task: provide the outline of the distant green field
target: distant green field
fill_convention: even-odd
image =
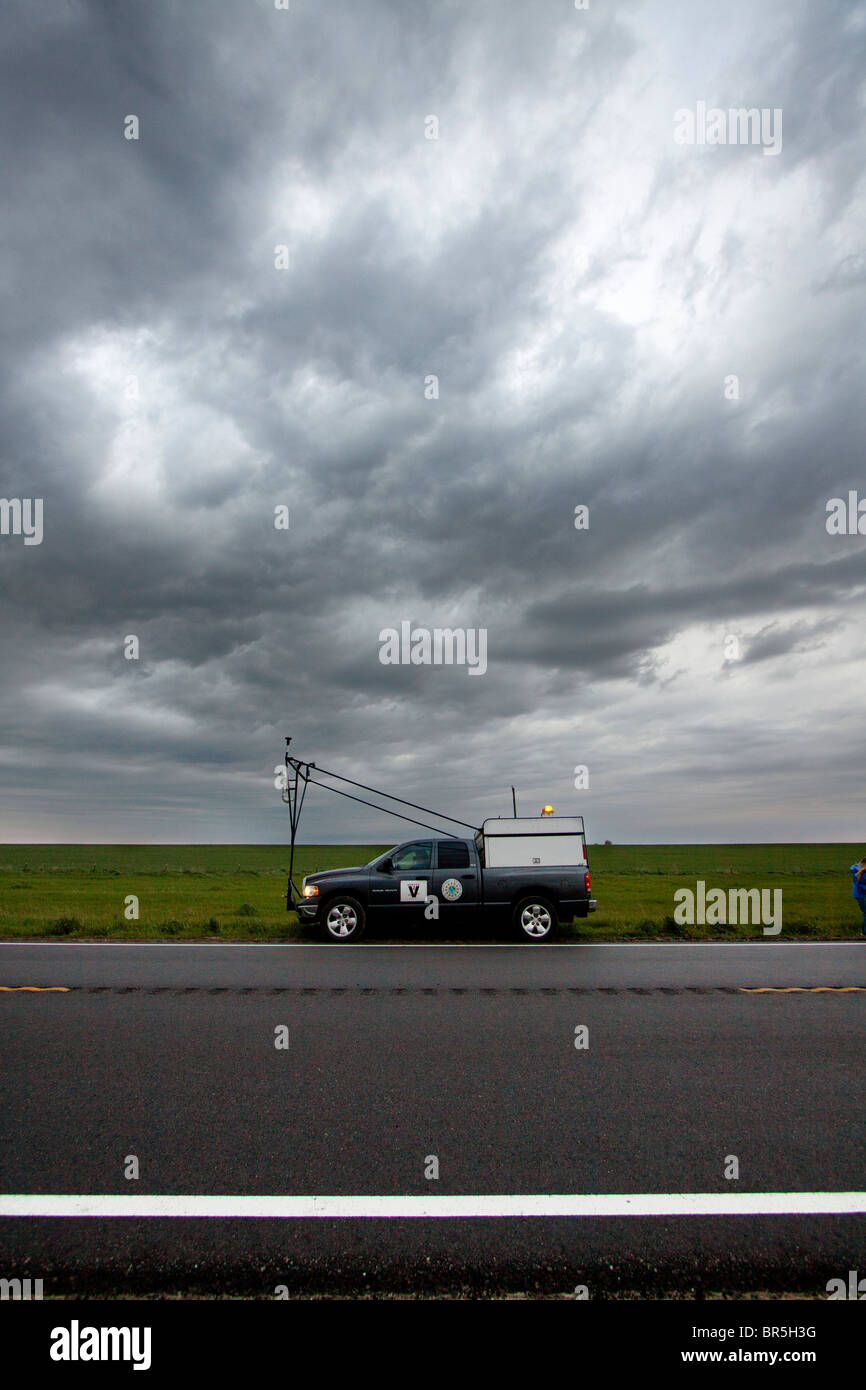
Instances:
[[[286,940],[308,935],[284,908],[288,855],[286,846],[0,845],[0,935],[4,938]],[[860,933],[860,913],[850,894],[848,866],[865,852],[861,845],[773,845],[589,846],[593,893],[600,905],[594,917],[563,929],[564,936],[594,940],[852,938]],[[760,927],[679,927],[673,922],[674,894],[679,887],[694,888],[698,878],[710,888],[782,888],[783,928],[780,938],[764,938]],[[321,869],[365,863],[389,846],[302,846],[296,850],[295,879]],[[124,901],[131,894],[139,899],[139,920],[125,920]],[[438,934],[447,938],[447,919],[443,915]]]

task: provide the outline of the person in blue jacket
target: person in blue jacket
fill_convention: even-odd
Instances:
[[[851,866],[852,880],[852,897],[857,901],[861,911],[863,924],[861,934],[866,938],[866,857]]]

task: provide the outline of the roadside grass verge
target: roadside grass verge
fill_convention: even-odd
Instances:
[[[285,846],[217,845],[185,846],[0,845],[0,937],[6,939],[287,941],[309,939],[310,931],[284,910],[288,852]],[[593,896],[600,902],[596,915],[562,928],[561,938],[585,941],[816,940],[858,939],[861,915],[851,898],[848,866],[865,852],[860,844],[777,845],[589,846]],[[694,888],[699,878],[710,888],[782,888],[783,928],[779,937],[765,936],[760,926],[679,926],[674,919],[676,889]],[[295,863],[296,880],[316,870],[364,864],[388,846],[299,846]],[[422,939],[449,938],[446,909],[435,934],[425,929]],[[138,920],[126,918],[127,899],[138,898]],[[483,928],[472,939],[484,939]]]

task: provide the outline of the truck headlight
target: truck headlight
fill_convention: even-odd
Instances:
[[[319,893],[319,889],[317,885],[310,885],[304,884],[303,889],[303,896],[307,898],[316,897]]]

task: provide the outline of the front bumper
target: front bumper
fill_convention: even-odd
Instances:
[[[316,923],[319,914],[320,902],[318,898],[314,898],[308,899],[302,898],[292,905],[297,914],[299,921],[307,923]]]

